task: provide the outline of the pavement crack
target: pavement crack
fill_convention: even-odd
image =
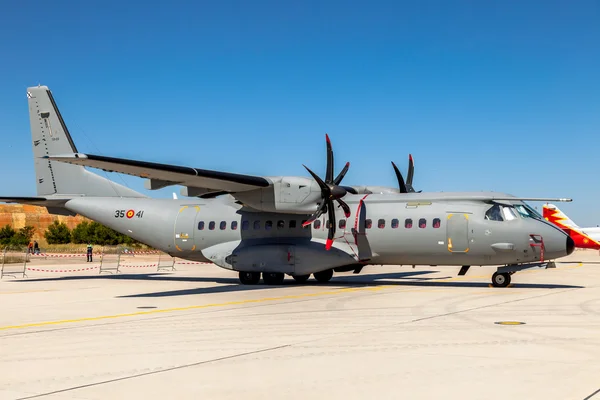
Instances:
[[[597,390],[590,395],[584,398],[583,400],[588,400],[595,396],[596,395],[600,393],[600,389]]]
[[[108,380],[82,385],[57,390],[25,397],[21,397],[15,400],[23,400],[43,397],[90,387],[92,387],[127,380],[155,374],[197,366],[217,362],[236,358],[266,352],[277,350],[292,346],[289,344],[235,354],[203,361],[166,368],[162,368],[154,371],[136,374]]]

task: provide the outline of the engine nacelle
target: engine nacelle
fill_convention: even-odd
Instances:
[[[319,204],[322,200],[321,190],[318,185],[314,180],[303,177],[269,177],[274,184],[270,187],[243,192],[237,192],[235,196],[237,200],[250,207],[261,211],[300,214],[311,214],[317,210]]]

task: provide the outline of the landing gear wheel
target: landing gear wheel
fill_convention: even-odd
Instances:
[[[318,282],[327,282],[332,278],[333,274],[333,269],[328,269],[328,270],[317,272],[313,274],[313,275]]]
[[[271,285],[275,285],[282,284],[284,280],[285,276],[283,273],[271,272],[263,272],[263,280],[265,284]]]
[[[493,274],[492,279],[492,285],[495,287],[506,287],[510,284],[511,280],[511,277],[509,273],[499,273],[497,272]]]
[[[260,280],[260,272],[248,272],[240,271],[239,274],[239,279],[242,284],[257,284]]]
[[[310,275],[311,274],[306,274],[308,275],[294,275],[292,276],[295,281],[299,283],[303,283],[307,281],[309,279]]]

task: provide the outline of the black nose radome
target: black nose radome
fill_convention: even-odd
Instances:
[[[575,248],[575,244],[573,239],[569,236],[568,235],[566,243],[566,247],[567,255],[568,255],[572,254]]]

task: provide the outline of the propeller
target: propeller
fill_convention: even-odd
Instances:
[[[407,181],[405,182],[401,173],[393,161],[392,162],[393,167],[398,181],[400,193],[421,193],[422,191],[416,192],[412,185],[414,173],[414,162],[413,158],[411,154],[409,154],[409,166],[408,170]]]
[[[348,191],[346,188],[339,185],[349,169],[350,164],[348,161],[334,180],[334,158],[331,143],[326,133],[327,155],[327,163],[325,181],[324,181],[304,164],[303,165],[319,185],[323,200],[314,214],[305,222],[301,226],[307,227],[327,211],[329,219],[328,236],[326,243],[326,249],[329,250],[331,248],[336,229],[335,211],[333,202],[336,201],[343,210],[346,218],[351,217],[350,208],[341,198],[345,196]]]

